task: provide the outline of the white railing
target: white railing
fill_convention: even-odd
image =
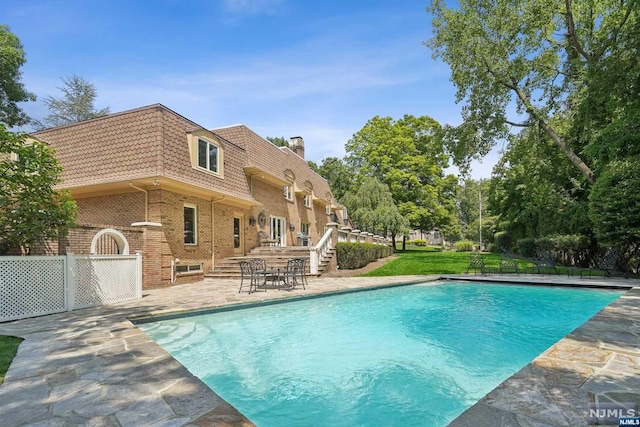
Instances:
[[[319,274],[319,269],[320,261],[328,252],[333,246],[332,237],[332,229],[330,228],[325,231],[325,233],[316,246],[310,248],[310,274]]]
[[[142,255],[77,255],[69,254],[65,256],[0,256],[0,322],[56,313],[94,306],[119,302],[141,298],[142,286]]]

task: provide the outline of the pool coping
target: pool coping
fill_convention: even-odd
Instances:
[[[540,278],[510,276],[485,278],[465,275],[371,278],[312,278],[306,291],[301,290],[247,294],[237,294],[237,280],[212,280],[147,291],[143,299],[133,302],[4,323],[0,323],[0,334],[20,336],[25,338],[0,390],[0,420],[9,425],[24,426],[38,422],[47,425],[91,423],[118,426],[137,425],[178,426],[253,425],[250,421],[209,389],[132,323],[145,316],[180,315],[190,311],[224,307],[236,309],[245,304],[273,303],[303,297],[315,298],[354,290],[358,291],[439,280],[488,280],[492,282],[529,283],[558,286],[585,285],[589,287],[620,286],[628,292],[539,356],[533,362],[511,377],[452,422],[452,426],[494,426],[498,420],[504,425],[569,425],[579,411],[568,404],[573,402],[585,414],[589,399],[616,397],[612,393],[624,391],[626,396],[634,396],[632,387],[639,391],[640,353],[626,341],[640,342],[640,280]],[[580,354],[602,356],[596,361],[577,359]],[[623,334],[615,328],[621,322],[627,327]],[[560,399],[552,391],[567,393],[568,398]],[[600,377],[614,380],[597,382]]]

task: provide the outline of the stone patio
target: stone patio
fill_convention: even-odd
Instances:
[[[237,294],[238,280],[211,280],[168,288],[145,291],[141,300],[121,304],[52,315],[0,324],[0,334],[19,336],[25,338],[0,390],[0,426],[249,426],[253,424],[208,388],[135,326],[129,319],[216,307],[301,297],[319,294],[436,280],[436,276],[402,276],[377,278],[355,278],[327,277],[311,279],[306,290],[256,292]],[[453,422],[451,426],[554,426],[587,425],[588,403],[595,400],[625,402],[640,401],[640,282],[629,280],[570,279],[556,276],[484,277],[451,276],[455,279],[467,278],[500,281],[571,285],[635,287],[495,389]]]

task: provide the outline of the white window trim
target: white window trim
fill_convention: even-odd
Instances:
[[[293,186],[291,185],[287,185],[283,186],[283,195],[285,199],[289,201],[293,201]]]
[[[220,167],[220,158],[221,150],[219,145],[207,139],[202,137],[198,137],[197,140],[196,150],[197,152],[197,164],[198,168],[203,169],[214,174],[219,175]],[[207,154],[206,159],[207,167],[201,166],[199,161],[200,157],[200,143],[201,141],[207,144]],[[209,153],[210,147],[211,146],[215,147],[216,151],[216,161],[215,170],[211,169]]]
[[[183,244],[187,246],[196,246],[198,243],[198,212],[197,205],[189,204],[184,204],[183,207]],[[189,243],[185,242],[184,235],[184,208],[189,208],[194,210],[194,222],[193,227],[194,241],[193,243]]]
[[[198,130],[193,132],[189,132],[187,135],[191,165],[193,169],[203,173],[207,173],[213,176],[224,179],[224,146],[209,132],[205,130]],[[217,172],[199,166],[199,139],[217,147]]]
[[[307,223],[301,221],[300,224],[300,233],[304,234],[305,235],[309,235],[310,233],[310,226],[311,224],[307,222]],[[304,230],[304,225],[308,226],[307,227],[306,233]]]
[[[327,204],[326,206],[325,204],[325,211],[326,215],[330,215],[331,213],[331,205]]]
[[[311,208],[312,206],[312,198],[311,194],[305,194],[304,199],[304,206],[308,208]]]

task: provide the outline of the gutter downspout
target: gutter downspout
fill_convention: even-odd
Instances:
[[[223,195],[221,199],[215,200],[211,199],[211,246],[212,244],[211,251],[211,270],[214,270],[215,266],[215,217],[214,204],[222,201],[227,197]]]
[[[147,222],[148,222],[148,191],[134,185],[130,181],[129,185],[133,188],[137,190],[141,191],[145,193],[145,202],[144,206],[145,210],[145,216],[144,221]]]

